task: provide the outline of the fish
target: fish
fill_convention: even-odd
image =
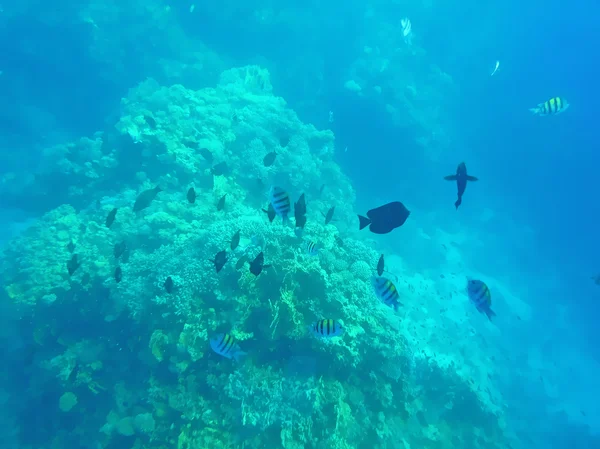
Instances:
[[[304,245],[306,251],[308,255],[314,256],[318,254],[319,250],[319,246],[313,242],[311,241],[306,241]]]
[[[226,195],[228,194],[224,194],[219,200],[217,204],[217,210],[220,211],[224,209],[225,205]]]
[[[78,259],[78,255],[77,254],[73,254],[71,258],[67,263],[67,268],[69,276],[72,276],[75,272],[80,266],[81,265]]]
[[[71,240],[67,246],[67,250],[72,254],[75,249],[75,243]]]
[[[344,331],[343,327],[338,321],[331,319],[321,319],[311,324],[309,329],[315,336],[328,338],[335,337],[343,335]]]
[[[152,117],[148,115],[144,115],[144,118],[145,120],[148,124],[150,128],[154,130],[157,128],[157,124],[156,120]]]
[[[461,162],[458,166],[455,175],[449,175],[444,177],[445,180],[452,181],[456,181],[458,190],[458,200],[454,203],[456,210],[462,203],[462,197],[465,191],[468,181],[475,182],[473,181],[478,181],[478,178],[468,175],[466,166],[464,162]]]
[[[290,209],[290,200],[288,194],[282,189],[275,186],[271,188],[269,195],[271,203],[276,214],[281,217],[284,223],[286,223],[289,221],[288,216]]]
[[[296,225],[296,229],[303,229],[305,226],[307,221],[307,217],[304,215],[295,218]]]
[[[382,253],[378,261],[376,270],[379,277],[383,275],[385,262],[384,261],[384,256]]]
[[[226,358],[231,359],[238,362],[247,354],[241,350],[234,337],[227,333],[222,333],[216,335],[210,339],[210,346],[213,351],[218,354]]]
[[[324,215],[325,219],[325,223],[326,225],[330,223],[333,218],[333,217],[335,210],[335,206],[332,206],[328,211],[326,215]]]
[[[391,202],[384,205],[368,211],[366,217],[358,215],[360,223],[358,228],[361,230],[368,226],[370,231],[376,234],[386,234],[403,225],[411,213],[402,203],[397,201],[395,202]]]
[[[226,162],[223,161],[213,166],[211,171],[213,175],[218,176],[224,175],[228,173],[229,172],[229,168]]]
[[[267,209],[268,210],[262,209],[261,210],[266,213],[270,222],[274,222],[273,221],[276,215],[275,209],[274,209],[272,204],[270,203],[269,202]]]
[[[172,293],[174,285],[174,282],[171,276],[168,276],[163,284],[165,289],[168,294]]]
[[[247,261],[248,260],[248,256],[247,254],[243,254],[237,261],[235,267],[236,270],[238,270],[242,268]]]
[[[411,42],[412,25],[410,19],[406,18],[402,18],[401,20],[401,24],[402,34],[406,42],[409,43]]]
[[[491,321],[496,314],[491,308],[491,292],[487,285],[483,281],[467,278],[467,293],[470,300],[475,306],[480,313],[485,313],[489,320]]]
[[[500,65],[500,61],[496,60],[494,68],[490,76],[494,76],[494,75],[498,70]]]
[[[372,283],[375,293],[379,300],[387,306],[393,308],[396,312],[399,307],[403,305],[399,300],[399,294],[396,287],[392,281],[384,277],[372,277]]]
[[[190,204],[194,204],[197,196],[195,191],[194,187],[190,187],[187,193],[187,199]]]
[[[199,143],[195,141],[191,140],[183,140],[182,142],[184,146],[185,146],[188,148],[198,150],[199,148]]]
[[[273,151],[269,153],[263,158],[263,163],[265,167],[269,167],[274,163],[277,156],[277,152]]]
[[[342,247],[344,246],[344,242],[340,236],[336,234],[334,237],[335,240],[337,245],[340,247]]]
[[[159,185],[154,188],[146,190],[140,193],[136,199],[133,208],[133,212],[138,212],[148,207],[155,198],[162,190]]]
[[[201,148],[198,150],[201,156],[208,162],[212,164],[213,160],[213,155],[211,151],[206,148]]]
[[[121,241],[121,242],[115,244],[113,250],[113,252],[115,259],[119,259],[119,258],[126,250],[127,246],[125,241]]]
[[[120,283],[120,282],[122,279],[122,270],[120,266],[117,266],[115,269],[114,274],[114,278],[116,283]]]
[[[240,242],[240,230],[238,230],[233,236],[230,245],[231,250],[234,251],[238,246]]]
[[[594,282],[596,285],[600,285],[600,274],[596,275],[591,277],[591,278]]]
[[[544,102],[539,104],[534,108],[530,108],[530,110],[534,115],[543,116],[556,115],[561,113],[565,111],[569,108],[569,104],[566,100],[561,97],[554,97]]]
[[[113,208],[108,214],[105,223],[106,227],[109,228],[111,227],[115,220],[118,209],[117,208]]]
[[[305,198],[304,192],[299,198],[297,202],[294,203],[294,212],[296,220],[298,220],[298,217],[306,215],[307,212]]]
[[[263,269],[266,268],[270,267],[270,265],[264,265],[264,255],[262,251],[261,251],[250,264],[250,272],[256,276],[260,275]]]
[[[214,260],[208,260],[213,263],[214,263],[215,267],[217,273],[219,273],[226,263],[228,259],[226,250],[223,250],[218,252],[215,256]]]

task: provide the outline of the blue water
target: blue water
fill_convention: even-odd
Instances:
[[[194,90],[216,86],[222,70],[254,63],[269,70],[274,94],[285,99],[303,122],[335,132],[335,161],[349,178],[356,195],[355,212],[361,213],[389,201],[400,200],[413,212],[405,227],[388,235],[352,234],[355,223],[335,223],[350,238],[373,239],[373,246],[401,258],[407,271],[437,280],[450,269],[440,242],[461,251],[463,275],[489,277],[498,318],[492,326],[474,312],[462,326],[474,328],[473,344],[487,351],[509,438],[495,447],[567,449],[600,447],[598,316],[600,287],[590,278],[600,273],[597,224],[600,218],[598,137],[600,5],[594,1],[476,2],[327,2],[305,1],[195,2],[174,2],[141,0],[137,2],[25,2],[3,6],[0,19],[0,187],[1,245],[5,247],[28,233],[39,217],[66,202],[78,210],[93,211],[97,200],[107,204],[127,190],[139,191],[138,171],[148,171],[149,178],[163,176],[161,164],[146,166],[135,144],[111,138],[104,144],[129,151],[109,177],[87,177],[64,163],[76,165],[95,157],[71,151],[57,158],[55,149],[100,131],[111,136],[131,88],[150,77],[163,86],[178,84]],[[147,357],[148,340],[163,309],[143,311],[139,330],[132,319],[105,320],[104,302],[111,294],[103,280],[91,280],[93,288],[85,307],[75,306],[77,293],[65,292],[55,309],[16,305],[5,290],[2,294],[1,341],[6,355],[0,377],[0,427],[6,448],[78,447],[69,434],[89,435],[90,449],[131,447],[129,436],[98,437],[121,383],[132,386],[152,373],[158,384],[177,385],[177,369],[165,362],[153,371],[143,365],[133,374],[123,367],[132,364],[122,348],[130,344]],[[56,405],[71,378],[58,381],[48,363],[83,338],[96,349],[87,349],[113,373],[101,378],[102,393],[78,390],[78,414],[58,412]],[[302,379],[333,375],[306,347],[294,355],[286,338],[267,346],[252,342],[264,363],[286,357]],[[479,181],[468,185],[461,207],[455,211],[456,185],[443,180],[462,161]],[[136,414],[153,413],[160,427],[182,424],[171,410],[161,422],[149,399],[139,396],[149,388],[143,380],[128,400],[136,403]],[[567,99],[571,107],[561,115],[537,118],[527,110],[556,95]],[[407,121],[406,105],[397,99],[414,90],[414,110],[435,110],[424,129]],[[173,447],[179,433],[163,431],[157,441],[142,437],[149,447]],[[410,49],[401,37],[400,18],[410,17],[414,36]],[[46,319],[54,342],[40,345],[34,336]],[[236,444],[257,436],[238,422]],[[1,264],[19,267],[19,257],[9,251]],[[376,447],[400,447],[396,433]],[[354,79],[364,88],[360,95],[344,86]],[[199,392],[210,401],[219,401],[218,392]],[[433,138],[435,128],[444,132],[423,146],[418,138]],[[478,427],[466,413],[460,425]],[[399,109],[400,121],[391,115],[389,105]],[[449,441],[433,448],[463,447]],[[202,365],[203,370],[214,369],[214,358]],[[501,62],[499,71],[490,77],[496,59]],[[304,443],[307,448],[320,447],[316,440]],[[346,381],[347,371],[333,373]],[[175,342],[167,352],[177,354]],[[302,414],[311,412],[303,401]]]

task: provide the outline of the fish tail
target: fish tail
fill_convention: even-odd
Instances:
[[[369,218],[359,215],[358,216],[360,222],[359,226],[360,226],[359,230],[361,230],[365,228],[367,226],[371,224],[371,220]]]
[[[248,353],[240,350],[238,351],[236,351],[232,356],[233,360],[237,362],[241,362],[247,357]]]
[[[539,115],[541,111],[539,107],[534,107],[536,108],[530,108],[529,110],[532,114],[537,115]]]
[[[473,176],[468,175],[467,177],[467,181],[472,181],[470,182],[478,181],[478,178]]]
[[[459,196],[457,200],[454,204],[456,209],[460,206],[462,202],[462,198],[460,197]]]
[[[496,313],[489,307],[484,310],[484,311],[490,322],[492,321],[492,318],[496,316]]]
[[[444,177],[445,180],[450,181],[455,181],[457,180],[457,176],[455,174],[453,175],[449,175]]]

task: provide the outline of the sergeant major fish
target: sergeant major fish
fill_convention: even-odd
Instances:
[[[398,310],[399,306],[403,305],[399,300],[399,294],[394,283],[390,280],[384,277],[372,277],[372,283],[375,293],[379,300],[387,306],[392,308],[396,311]]]
[[[492,317],[496,316],[495,312],[491,308],[491,293],[487,285],[483,281],[471,279],[467,279],[467,293],[471,303],[472,301],[480,313],[485,313],[489,320],[491,321]]]
[[[561,113],[568,109],[569,105],[567,101],[560,97],[554,97],[544,102],[539,104],[534,108],[529,109],[534,115],[543,116],[556,115]]]
[[[210,339],[210,346],[213,351],[218,354],[226,358],[234,360],[238,362],[247,354],[241,350],[234,337],[227,333],[222,333],[216,335]]]
[[[276,186],[271,188],[269,194],[269,198],[274,210],[276,214],[282,218],[284,224],[289,221],[288,216],[291,208],[290,203],[289,195],[282,189]]]
[[[457,170],[455,175],[449,175],[444,177],[445,180],[457,182],[458,196],[458,200],[454,203],[456,210],[461,205],[462,201],[462,197],[465,191],[467,185],[467,181],[472,181],[470,182],[478,181],[478,178],[468,175],[466,166],[464,162],[462,162],[458,165]]]
[[[310,332],[315,336],[328,338],[335,337],[343,335],[344,331],[343,327],[338,321],[331,319],[321,319],[311,324],[309,328]]]

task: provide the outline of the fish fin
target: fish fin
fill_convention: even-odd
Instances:
[[[492,322],[492,318],[496,316],[496,314],[492,309],[488,307],[487,309],[484,309],[484,311],[490,322]]]
[[[541,110],[540,109],[539,107],[534,107],[536,108],[530,108],[529,110],[532,114],[537,115],[539,115]]]
[[[365,228],[367,226],[371,224],[371,220],[369,218],[359,215],[358,216],[360,222],[359,225],[359,230],[361,230]]]
[[[460,196],[454,204],[456,209],[460,206],[462,202],[462,198]]]
[[[241,362],[247,357],[248,353],[240,350],[235,352],[232,357],[233,358],[235,362]]]
[[[467,179],[469,181],[478,181],[478,178],[473,176],[469,176],[468,174]]]
[[[445,180],[450,181],[456,181],[457,179],[457,175],[453,174],[455,175],[449,175],[444,177]]]

